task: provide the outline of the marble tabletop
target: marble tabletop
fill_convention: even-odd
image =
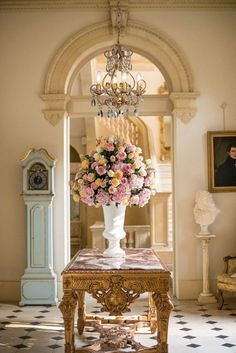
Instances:
[[[169,272],[167,268],[164,266],[155,253],[153,249],[143,248],[130,248],[125,250],[127,255],[123,258],[109,258],[103,257],[102,252],[97,249],[84,249],[79,251],[68,265],[64,271],[67,272],[73,271],[90,270],[134,270],[153,270],[163,272]]]

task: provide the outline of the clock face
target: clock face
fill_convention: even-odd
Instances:
[[[28,172],[28,189],[31,190],[47,190],[48,188],[48,171],[43,164],[39,163],[35,163],[30,169]]]

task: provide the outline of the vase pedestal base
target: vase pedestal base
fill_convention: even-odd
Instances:
[[[109,246],[103,253],[103,257],[120,258],[126,257],[125,256],[125,251],[122,249],[121,249],[119,244],[116,245],[118,246],[114,246],[110,247],[110,242],[112,241],[109,241]]]

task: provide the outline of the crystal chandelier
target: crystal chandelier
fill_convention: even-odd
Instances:
[[[135,116],[139,115],[139,103],[143,100],[143,96],[145,92],[146,83],[138,72],[135,80],[134,76],[129,72],[132,70],[131,57],[133,53],[130,49],[125,48],[120,42],[121,14],[119,7],[117,10],[117,22],[118,36],[117,43],[109,50],[107,50],[103,53],[107,60],[106,69],[106,73],[103,79],[100,71],[98,71],[96,79],[97,82],[90,87],[90,91],[92,96],[91,105],[94,106],[98,105],[98,116],[103,117],[104,113],[104,107],[107,111],[107,116],[111,118],[114,117],[128,117],[132,112],[129,111],[131,107]]]

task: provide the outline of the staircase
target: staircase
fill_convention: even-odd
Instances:
[[[138,128],[133,122],[128,119],[124,119],[123,117],[112,118],[104,117],[96,117],[95,120],[96,132],[96,136],[119,136],[128,141],[136,145],[138,145],[139,141],[138,140],[139,133]]]

